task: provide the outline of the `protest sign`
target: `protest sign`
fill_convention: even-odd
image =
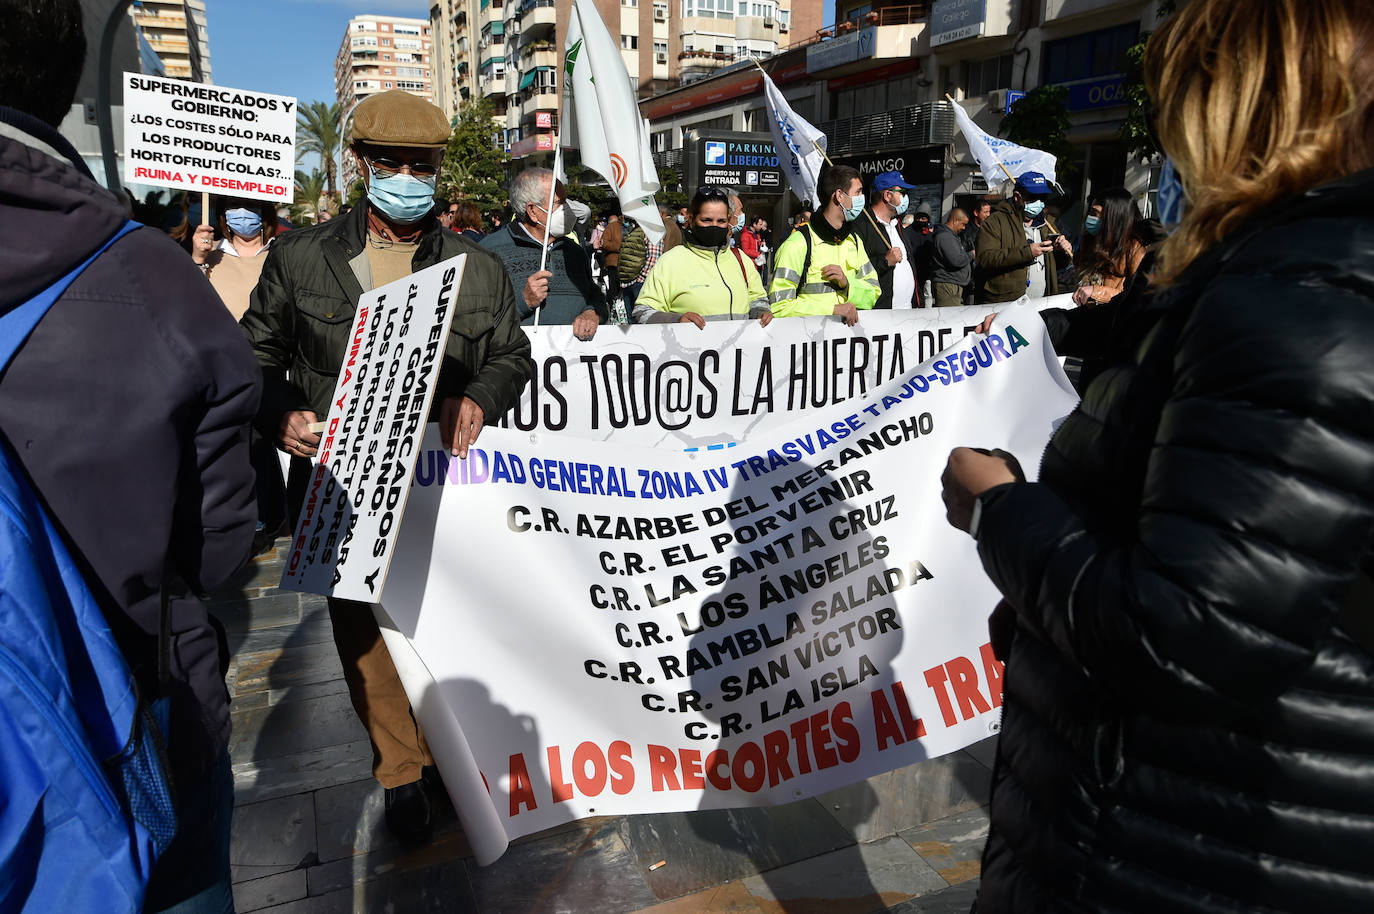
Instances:
[[[297,108],[295,98],[125,72],[124,78],[125,142],[125,182],[289,203],[293,200]]]
[[[518,405],[504,416],[501,425],[525,431],[547,431],[593,439],[685,449],[725,447],[791,420],[801,413],[838,404],[872,391],[972,332],[987,315],[1009,305],[930,309],[866,311],[852,328],[836,318],[792,318],[775,320],[765,329],[755,321],[709,322],[703,330],[675,324],[600,327],[593,342],[576,341],[570,327],[546,327],[530,334],[535,372]],[[1036,308],[1073,307],[1070,295],[1034,300]]]
[[[364,601],[376,601],[394,554],[393,546],[404,513],[417,453],[443,357],[467,255],[459,255],[362,295],[353,320],[348,345],[280,586],[284,588]]]
[[[940,356],[884,379],[848,401],[803,411],[727,450],[687,452],[496,428],[486,430],[466,461],[449,460],[430,430],[378,617],[479,862],[495,860],[510,839],[580,817],[783,803],[964,747],[999,729],[1001,667],[988,646],[986,618],[998,595],[981,571],[972,539],[946,525],[938,480],[950,449],[960,445],[1007,448],[1032,471],[1054,427],[1076,402],[1032,307],[1006,308],[989,337],[967,337]]]

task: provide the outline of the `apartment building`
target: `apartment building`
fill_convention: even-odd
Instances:
[[[493,100],[511,156],[519,158],[552,151],[562,101],[562,56],[571,0],[438,0],[430,9],[435,32],[445,34],[450,62],[445,84],[453,89],[450,112],[466,97],[481,96]],[[821,24],[823,0],[594,0],[598,11],[611,34],[617,35],[628,74],[641,97],[704,78],[739,61],[770,58],[802,35],[812,34]]]
[[[161,61],[168,77],[204,83],[212,82],[205,0],[132,0],[130,15],[149,46]]]
[[[401,89],[435,103],[436,99],[431,59],[433,55],[431,25],[428,20],[367,14],[356,16],[349,21],[336,57],[335,68],[336,97],[343,115],[345,130],[354,107],[362,98],[392,89]],[[357,176],[351,155],[343,157],[342,187],[349,187]]]

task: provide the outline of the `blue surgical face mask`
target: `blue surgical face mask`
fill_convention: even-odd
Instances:
[[[736,217],[734,225],[734,229],[742,229],[745,224],[745,215],[742,211]]]
[[[1156,202],[1160,221],[1165,229],[1171,231],[1177,227],[1183,219],[1187,203],[1185,190],[1178,177],[1172,161],[1167,157],[1161,170]]]
[[[225,217],[228,227],[237,235],[244,238],[251,238],[261,234],[263,222],[260,214],[248,208],[236,208],[225,211]]]
[[[1035,200],[1025,204],[1024,209],[1025,214],[1033,218],[1040,216],[1045,208],[1045,201],[1041,200]]]
[[[861,193],[856,195],[851,195],[851,205],[844,213],[846,221],[852,221],[858,218],[862,214],[865,204],[865,196]]]
[[[1095,235],[1099,229],[1100,223],[1100,218],[1095,215],[1090,215],[1085,218],[1083,228],[1085,234],[1091,235]]]
[[[371,169],[371,179],[368,195],[369,200],[381,213],[394,222],[405,224],[417,223],[433,208],[436,177],[425,180],[403,173],[385,177],[379,175],[375,169]]]

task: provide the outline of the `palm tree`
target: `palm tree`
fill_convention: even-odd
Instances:
[[[325,173],[315,168],[308,174],[301,170],[295,170],[295,193],[293,206],[297,211],[314,213],[318,206],[320,197],[324,191],[326,178]]]
[[[298,109],[298,127],[297,160],[307,154],[316,154],[320,157],[327,191],[331,198],[337,198],[336,178],[337,168],[336,160],[341,150],[343,137],[341,108],[339,104],[316,101]]]

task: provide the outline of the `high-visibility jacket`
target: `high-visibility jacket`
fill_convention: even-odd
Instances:
[[[857,236],[851,233],[838,243],[826,242],[813,231],[809,224],[790,234],[775,254],[774,275],[770,285],[769,304],[776,317],[832,314],[836,305],[848,301],[860,309],[871,309],[879,298],[880,292],[878,277]],[[847,292],[839,291],[822,276],[823,269],[830,264],[840,265],[849,283]],[[801,273],[806,263],[808,240],[810,244],[810,256],[805,278]]]
[[[762,283],[754,263],[730,248],[709,249],[685,243],[661,255],[649,272],[634,308],[634,320],[639,323],[653,323],[677,320],[680,315],[690,312],[698,313],[708,320],[759,318],[768,308]]]

